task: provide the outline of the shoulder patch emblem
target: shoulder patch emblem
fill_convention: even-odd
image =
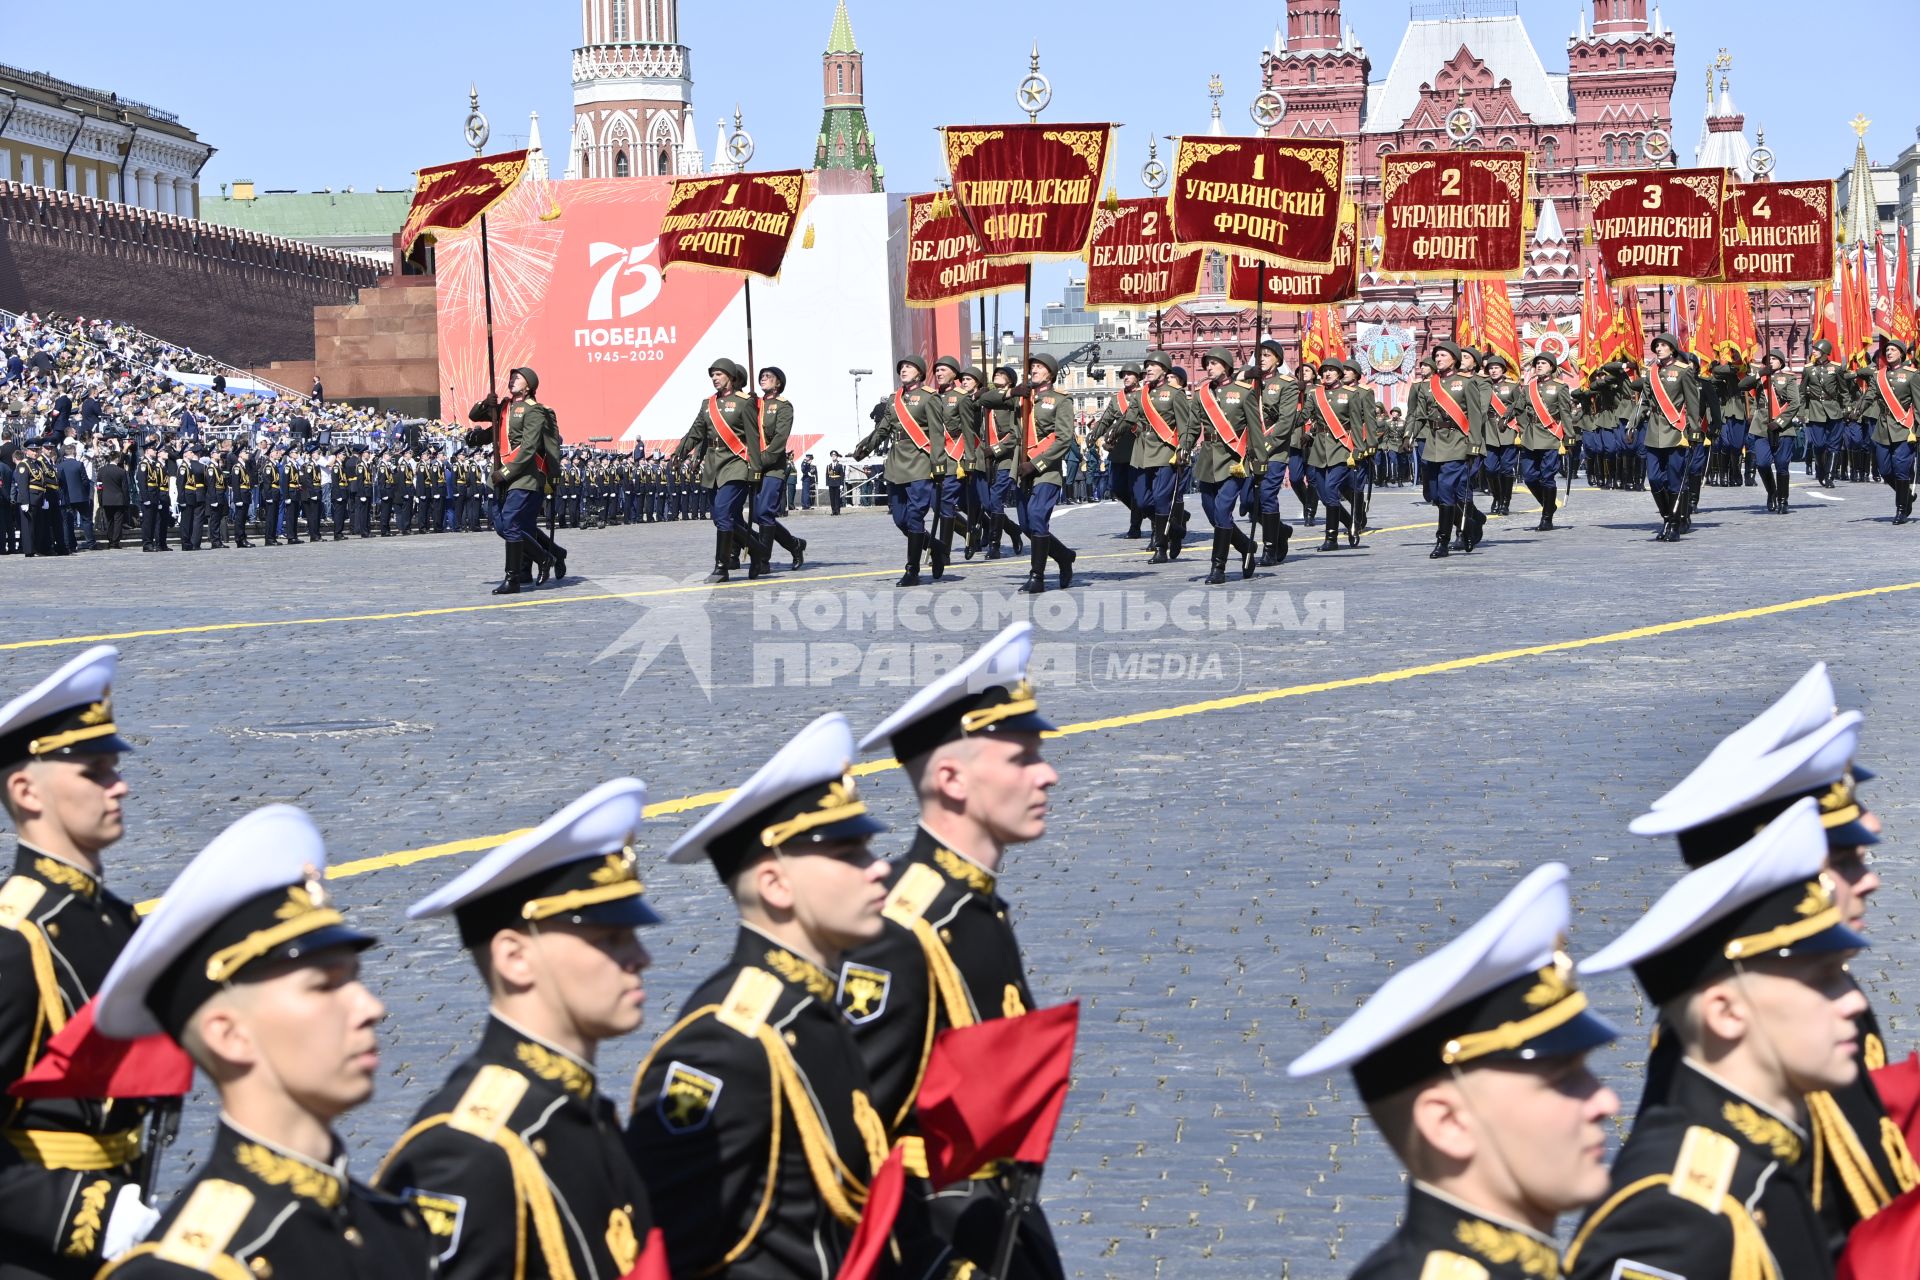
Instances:
[[[922,863],[913,863],[908,866],[891,893],[883,910],[883,914],[901,924],[911,925],[912,921],[921,918],[936,899],[944,886],[944,881],[940,874]]]
[[[438,1256],[443,1263],[458,1251],[467,1203],[466,1197],[446,1193],[425,1191],[409,1187],[403,1193],[415,1206],[436,1243],[442,1246]]]
[[[1682,1143],[1668,1189],[1671,1194],[1718,1214],[1730,1186],[1738,1159],[1739,1148],[1733,1139],[1700,1126],[1688,1128]]]
[[[1420,1280],[1488,1280],[1490,1274],[1486,1267],[1474,1260],[1463,1255],[1443,1250],[1436,1250],[1427,1255],[1420,1274]]]
[[[1685,1276],[1658,1267],[1628,1259],[1620,1259],[1616,1264],[1608,1280],[1688,1280]]]
[[[778,977],[764,970],[748,966],[740,972],[715,1016],[718,1021],[745,1036],[755,1037],[777,1002],[784,985]]]
[[[253,1193],[236,1183],[218,1179],[208,1179],[195,1186],[185,1206],[159,1243],[157,1254],[161,1259],[200,1272],[209,1272],[244,1222],[254,1203]]]
[[[611,1256],[623,1276],[631,1272],[640,1252],[639,1244],[634,1234],[630,1205],[614,1208],[610,1213],[605,1238]]]
[[[449,1127],[492,1141],[508,1120],[530,1086],[528,1079],[512,1069],[496,1065],[483,1066],[450,1114]]]
[[[878,1018],[885,1010],[891,983],[891,974],[888,970],[847,961],[842,967],[836,1001],[846,1021],[855,1026],[866,1024]]]
[[[676,1060],[670,1064],[656,1105],[659,1118],[669,1133],[684,1134],[694,1132],[706,1126],[723,1088],[723,1081],[718,1077]]]
[[[47,885],[23,876],[12,876],[0,890],[0,928],[15,929],[30,918],[31,913],[47,892]]]

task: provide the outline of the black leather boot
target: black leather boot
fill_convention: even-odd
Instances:
[[[1450,546],[1454,520],[1454,509],[1452,504],[1442,504],[1439,508],[1435,545],[1429,554],[1432,559],[1447,558],[1450,554]]]
[[[1241,575],[1243,580],[1249,580],[1254,576],[1256,561],[1259,548],[1253,538],[1236,526],[1228,531],[1234,550],[1239,554],[1241,561]]]
[[[716,531],[715,540],[714,568],[705,580],[709,583],[727,582],[730,578],[729,565],[729,553],[733,536],[729,533]]]
[[[1166,538],[1167,518],[1158,514],[1150,515],[1151,533],[1151,547],[1152,553],[1149,564],[1162,564],[1168,561]]]
[[[1230,535],[1222,530],[1215,530],[1213,536],[1210,565],[1206,581],[1208,585],[1223,585],[1226,581],[1226,565]]]
[[[926,534],[915,531],[907,535],[908,555],[905,571],[896,584],[900,588],[920,585],[920,573],[922,556],[927,538]]]
[[[1057,536],[1048,535],[1046,539],[1048,554],[1058,565],[1060,576],[1060,588],[1065,589],[1072,585],[1073,567],[1078,554],[1064,545]]]
[[[524,560],[524,554],[521,543],[509,541],[506,545],[505,556],[505,571],[501,582],[492,590],[491,594],[501,595],[516,594],[520,592],[520,570]]]
[[[1019,590],[1024,593],[1033,594],[1041,594],[1046,590],[1045,569],[1047,558],[1046,539],[1041,536],[1035,536],[1029,539],[1031,546],[1029,575]]]

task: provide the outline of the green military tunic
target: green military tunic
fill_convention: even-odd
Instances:
[[[1361,404],[1343,388],[1318,386],[1306,391],[1303,433],[1303,447],[1306,465],[1317,468],[1350,465],[1355,461],[1363,432]]]
[[[1916,426],[1920,426],[1920,414],[1915,411],[1920,398],[1920,383],[1916,383],[1909,367],[1903,364],[1896,368],[1875,370],[1868,384],[1868,398],[1874,409],[1873,442],[1884,447],[1916,442]]]
[[[978,467],[981,408],[976,398],[962,392],[955,386],[940,395],[940,405],[945,427],[939,455],[935,458],[936,474],[945,477],[963,478]]]
[[[1020,416],[1016,475],[1023,483],[1063,485],[1062,463],[1073,443],[1074,410],[1071,398],[1049,387],[1036,393],[1031,388],[1024,399]]]
[[[1261,388],[1262,456],[1270,463],[1274,461],[1287,462],[1299,424],[1301,409],[1300,388],[1294,380],[1276,375],[1265,379]]]
[[[1259,451],[1263,434],[1258,421],[1258,407],[1253,388],[1234,381],[1217,386],[1203,383],[1195,394],[1199,432],[1193,458],[1194,479],[1200,483],[1219,483],[1251,474],[1255,468],[1263,465]]]
[[[1673,421],[1662,406],[1651,381],[1644,377],[1629,379],[1628,389],[1640,396],[1645,430],[1642,441],[1646,448],[1676,448],[1695,443],[1702,429],[1701,393],[1699,384],[1690,367],[1677,358],[1660,366],[1656,376],[1661,390],[1680,417],[1679,423]]]
[[[1516,418],[1519,422],[1521,447],[1531,451],[1557,450],[1561,452],[1577,438],[1575,423],[1578,412],[1571,392],[1567,386],[1556,378],[1544,378],[1529,383],[1517,400]],[[1555,433],[1553,426],[1560,427],[1560,434]]]
[[[932,478],[939,473],[934,455],[945,435],[946,427],[940,396],[922,385],[908,391],[896,392],[894,397],[884,403],[886,407],[872,431],[854,446],[853,455],[858,460],[882,448],[887,449],[883,476],[888,484],[905,484]],[[912,431],[899,419],[903,409],[912,423]]]
[[[1522,445],[1525,423],[1520,411],[1524,396],[1523,389],[1512,381],[1504,378],[1498,381],[1489,378],[1485,380],[1488,391],[1488,404],[1486,448]]]
[[[759,438],[757,442],[759,457],[758,474],[763,477],[770,475],[784,477],[790,465],[789,445],[794,421],[794,410],[791,402],[780,396],[766,396],[761,399],[758,406]]]
[[[1426,383],[1427,444],[1424,453],[1425,461],[1433,463],[1459,462],[1481,453],[1488,431],[1486,423],[1490,413],[1491,391],[1484,380],[1457,370],[1445,375],[1433,374]]]
[[[530,490],[545,493],[548,475],[558,475],[561,462],[559,429],[552,411],[534,399],[510,402],[507,412],[505,444],[500,453],[496,484],[503,490]]]
[[[1164,467],[1190,456],[1199,428],[1196,411],[1189,397],[1164,379],[1150,388],[1144,385],[1133,399],[1130,415],[1136,433],[1132,465],[1137,469]]]
[[[689,453],[702,460],[701,485],[715,489],[726,483],[748,483],[759,470],[759,426],[756,402],[737,392],[705,399],[691,426],[671,455],[671,461],[679,464]],[[713,420],[717,412],[739,448],[727,440]]]

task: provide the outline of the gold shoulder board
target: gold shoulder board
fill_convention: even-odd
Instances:
[[[1463,1255],[1443,1250],[1428,1253],[1419,1280],[1487,1280],[1490,1274],[1486,1268],[1476,1261]]]
[[[531,1084],[526,1077],[508,1068],[497,1065],[487,1065],[481,1069],[449,1116],[448,1127],[492,1141],[511,1116]]]
[[[1730,1187],[1738,1158],[1738,1146],[1733,1139],[1700,1126],[1687,1129],[1675,1164],[1669,1189],[1671,1194],[1718,1214]]]
[[[887,900],[882,913],[899,923],[906,924],[922,917],[941,892],[945,882],[938,872],[920,862],[909,865]]]
[[[10,877],[0,891],[0,928],[14,930],[27,919],[46,893],[46,886],[38,881],[18,875]]]
[[[742,969],[714,1017],[721,1023],[749,1038],[756,1036],[777,1002],[783,987],[781,980],[767,971],[750,966]]]
[[[254,1203],[254,1194],[240,1184],[218,1179],[208,1179],[195,1186],[186,1204],[160,1242],[157,1253],[161,1259],[200,1272],[210,1272],[244,1222]]]

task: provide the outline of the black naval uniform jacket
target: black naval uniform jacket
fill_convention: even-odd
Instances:
[[[553,1276],[549,1258],[565,1257],[576,1280],[621,1280],[644,1250],[652,1220],[644,1186],[625,1153],[614,1103],[598,1090],[594,1073],[585,1063],[493,1015],[478,1047],[424,1106],[383,1163],[375,1181],[383,1190],[411,1201],[440,1245],[441,1274],[451,1277]],[[508,1262],[524,1258],[524,1269]]]
[[[892,1136],[907,1138],[907,1171],[922,1180],[926,1175],[924,1150],[919,1144],[913,1109],[937,1032],[1028,1012],[1035,1006],[1004,900],[996,894],[996,876],[938,841],[920,826],[908,851],[890,868],[885,934],[844,958],[836,990],[837,1005],[853,1029],[873,1084],[873,1099]],[[992,1265],[995,1245],[1007,1212],[1008,1188],[1000,1169],[986,1168],[952,1187],[932,1188],[920,1181],[936,1231],[982,1271]],[[1059,1277],[1063,1272],[1043,1211],[1037,1205],[1022,1218],[1012,1277]]]
[[[99,1280],[162,1280],[201,1274],[220,1280],[418,1280],[438,1274],[434,1244],[411,1205],[373,1190],[349,1178],[343,1151],[329,1164],[320,1164],[243,1131],[223,1116],[206,1162],[146,1240],[100,1271]]]
[[[732,958],[688,997],[685,1015],[653,1045],[637,1072],[625,1140],[665,1234],[670,1265],[674,1276],[718,1275],[733,1280],[829,1280],[840,1266],[872,1174],[887,1154],[884,1126],[871,1103],[866,1069],[834,1002],[835,983],[824,971],[758,931],[742,925]]]
[[[1350,1280],[1556,1280],[1561,1275],[1558,1248],[1553,1240],[1521,1226],[1488,1217],[1418,1180],[1411,1186],[1405,1218],[1399,1229],[1352,1273]]]
[[[130,1183],[144,1131],[146,1107],[123,1100],[87,1099],[22,1100],[0,1095],[0,1277],[89,1277],[100,1267],[105,1224],[119,1190]],[[22,842],[12,875],[0,889],[0,1081],[9,1084],[29,1072],[56,1031],[90,999],[131,937],[136,923],[133,909],[90,875]]]
[[[1735,1091],[1687,1060],[1675,1069],[1667,1101],[1644,1110],[1614,1164],[1610,1192],[1582,1223],[1565,1260],[1571,1280],[1610,1280],[1635,1275],[1682,1280],[1746,1280],[1768,1274],[1783,1280],[1822,1280],[1835,1274],[1828,1239],[1809,1193],[1810,1139],[1799,1126]]]

